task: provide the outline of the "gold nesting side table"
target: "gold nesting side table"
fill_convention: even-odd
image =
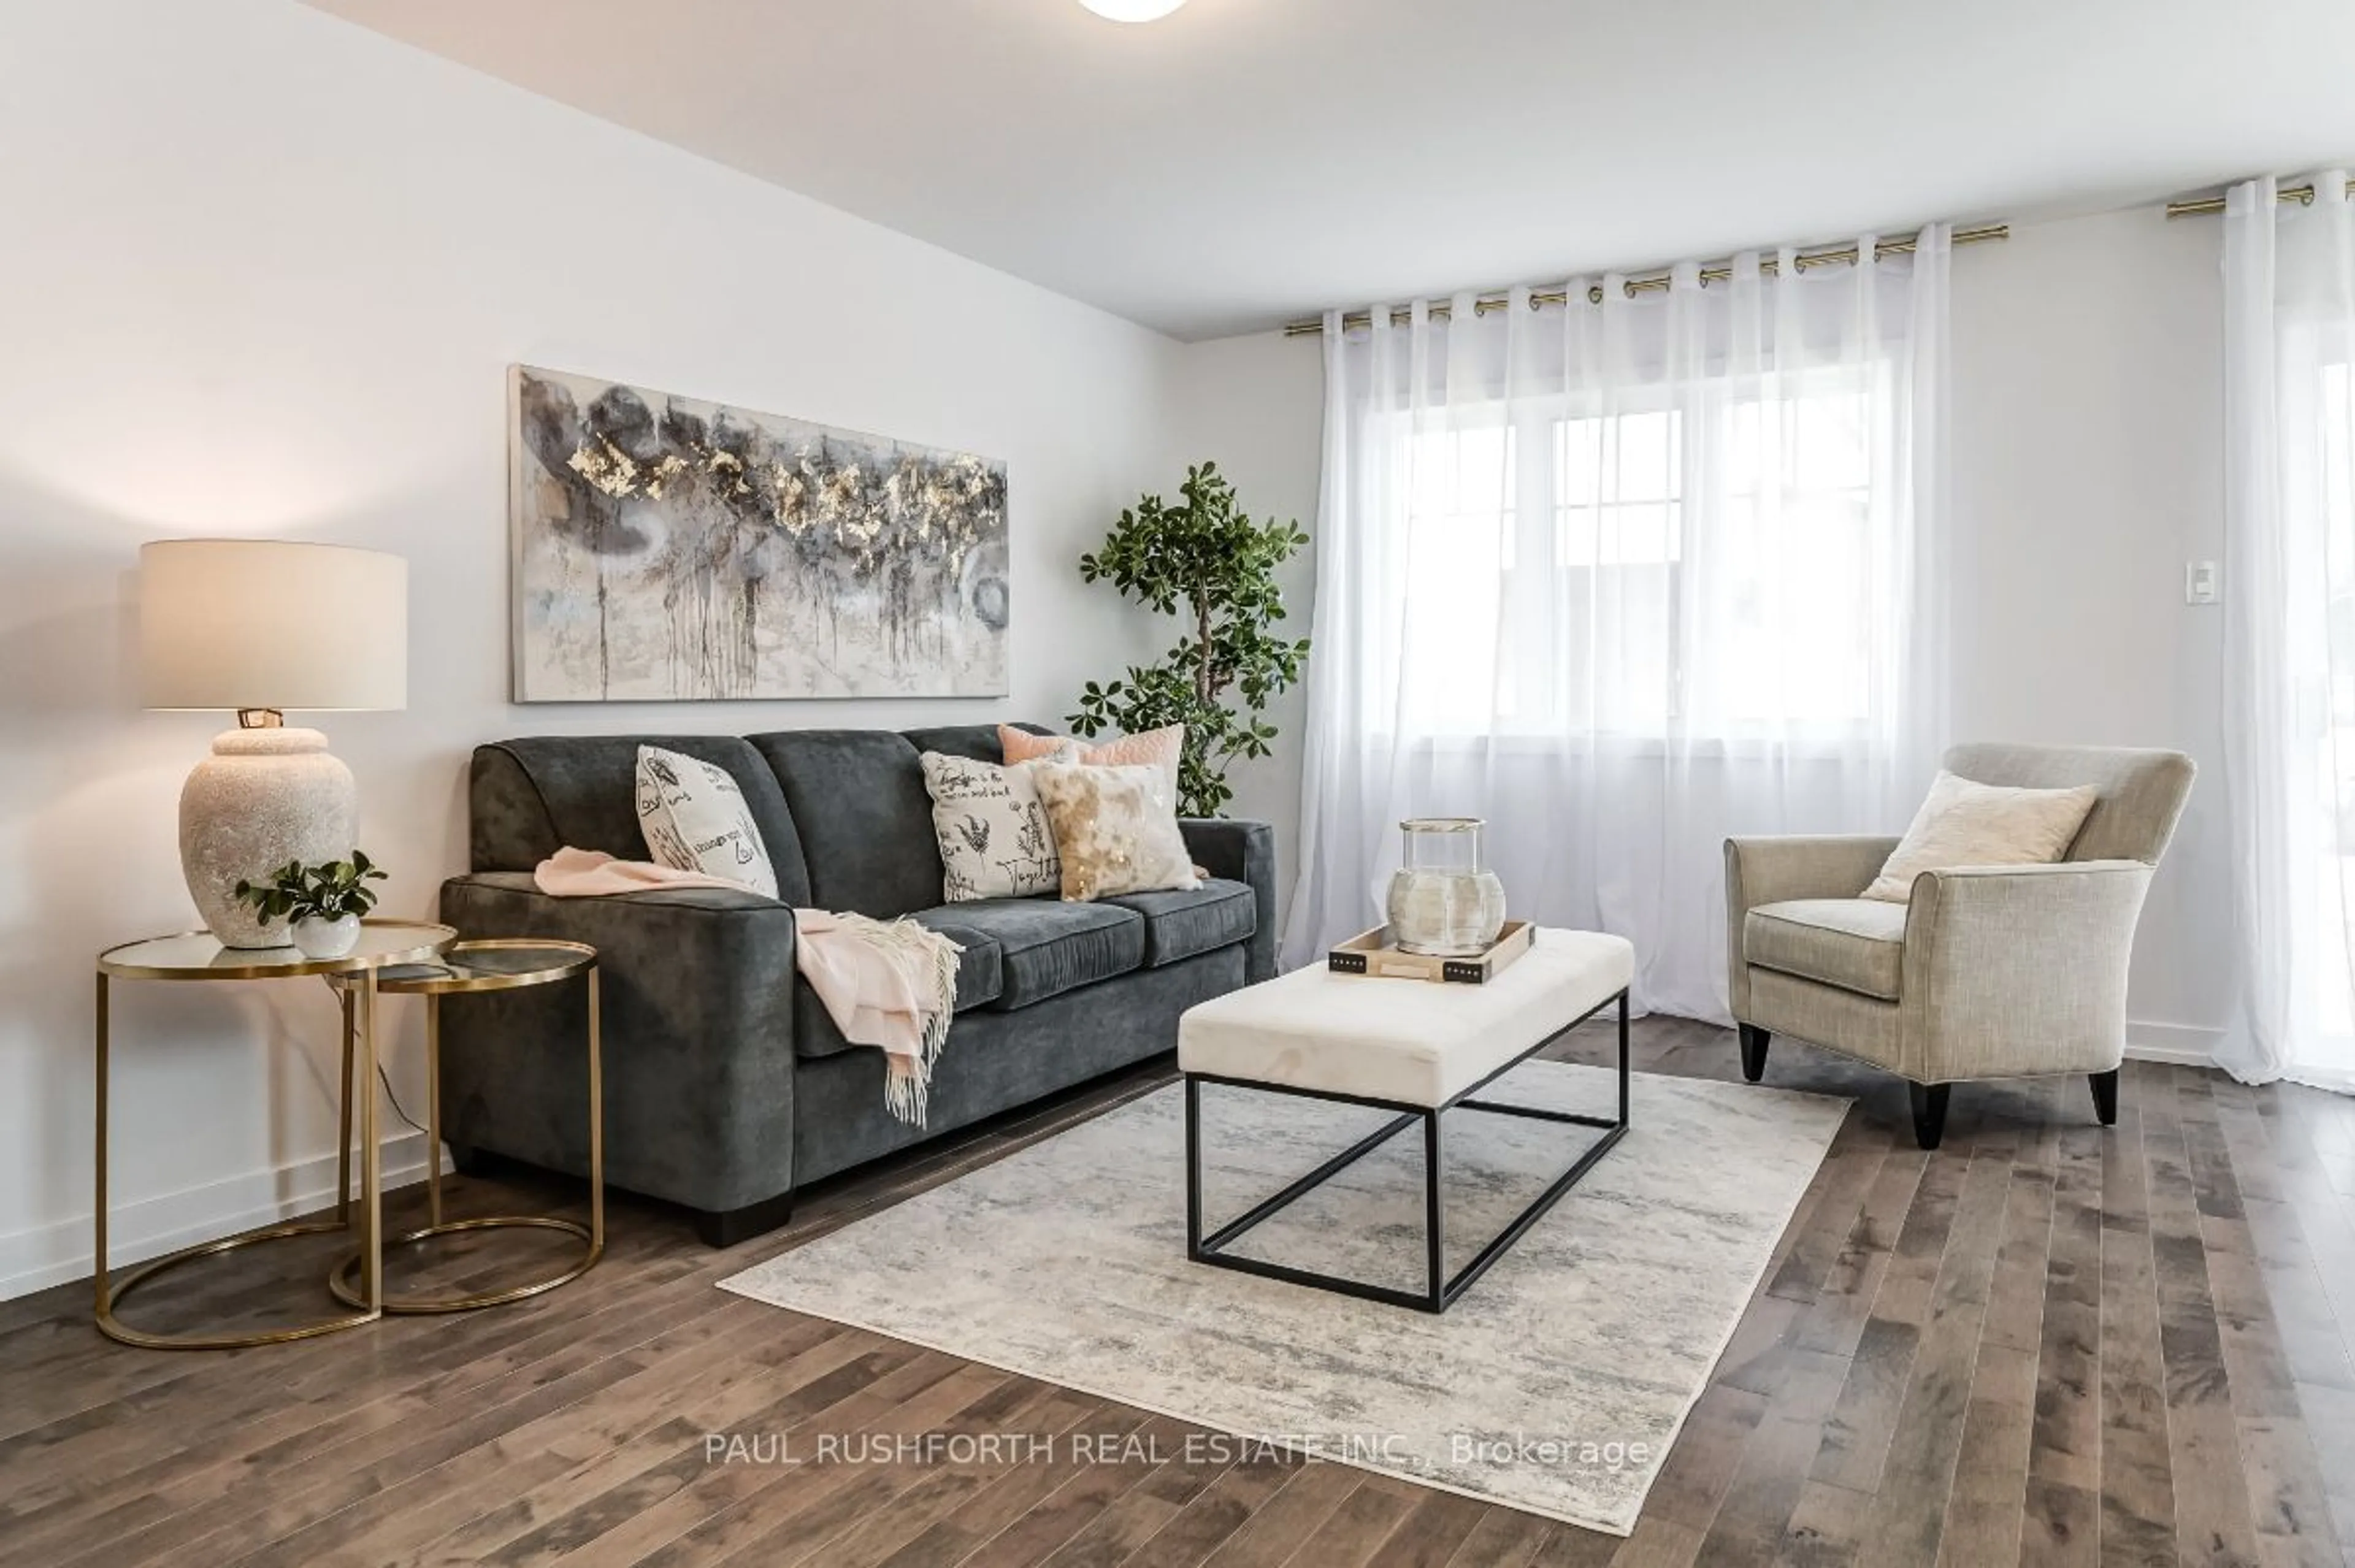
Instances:
[[[329,1287],[340,1302],[360,1308],[374,1301],[384,1314],[452,1313],[500,1305],[547,1292],[582,1275],[601,1259],[604,1243],[604,1213],[600,1002],[596,950],[586,944],[552,939],[501,938],[454,942],[429,958],[360,975],[331,975],[328,981],[341,992],[423,996],[427,1008],[429,1224],[388,1240],[387,1246],[408,1246],[454,1234],[497,1229],[542,1229],[575,1235],[585,1244],[581,1254],[563,1270],[527,1283],[476,1294],[384,1296],[377,1275],[377,1263],[365,1245],[346,1256],[330,1275]],[[443,998],[559,983],[584,976],[587,988],[586,1072],[591,1157],[589,1225],[553,1216],[507,1215],[444,1220],[440,1155],[440,1011]],[[348,1051],[353,1011],[347,1005],[345,1015]]]
[[[382,1310],[381,1181],[376,1110],[376,978],[389,966],[434,960],[458,935],[452,927],[426,923],[374,919],[365,923],[354,952],[334,960],[312,960],[293,948],[229,949],[204,931],[157,937],[107,949],[96,960],[95,1063],[95,1320],[108,1338],[136,1347],[174,1349],[223,1349],[289,1342],[378,1321]],[[123,979],[176,982],[277,979],[316,976],[328,977],[344,995],[342,1136],[336,1217],[331,1221],[289,1221],[190,1246],[140,1264],[111,1282],[109,1268],[110,982]],[[357,1309],[346,1315],[262,1331],[229,1334],[159,1334],[131,1328],[117,1320],[115,1307],[135,1288],[183,1263],[277,1239],[349,1229],[352,1218],[351,1149],[356,1101],[362,1141],[361,1243],[352,1260],[361,1267],[362,1285],[346,1304]],[[355,1045],[360,1089],[355,1089]]]

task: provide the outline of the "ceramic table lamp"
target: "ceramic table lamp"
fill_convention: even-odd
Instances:
[[[240,726],[218,736],[182,789],[179,809],[179,846],[188,890],[205,923],[225,946],[274,947],[287,941],[283,927],[267,930],[233,892],[240,880],[261,881],[292,860],[308,865],[347,858],[358,842],[354,777],[316,730],[282,725],[285,709],[398,709],[406,706],[406,562],[397,556],[346,547],[272,540],[189,539],[152,542],[142,547],[139,602],[144,703],[150,709],[236,710]]]

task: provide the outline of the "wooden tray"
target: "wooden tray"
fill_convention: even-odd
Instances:
[[[1507,921],[1496,943],[1478,955],[1445,957],[1408,953],[1388,943],[1389,927],[1377,928],[1345,941],[1328,953],[1328,968],[1334,973],[1478,985],[1493,978],[1531,948],[1536,927],[1527,921]]]

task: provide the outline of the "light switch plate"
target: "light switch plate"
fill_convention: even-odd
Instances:
[[[2189,605],[2211,605],[2219,602],[2218,563],[2212,560],[2194,560],[2187,563],[2185,574],[2185,603]]]

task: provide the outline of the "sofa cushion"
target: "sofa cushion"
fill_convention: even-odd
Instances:
[[[1000,993],[990,1005],[999,1010],[1018,1008],[1074,988],[1131,972],[1142,965],[1146,943],[1146,923],[1139,912],[1106,903],[1075,903],[1043,898],[966,901],[923,912],[919,918],[956,936],[961,927],[994,940],[1004,957]]]
[[[1858,898],[1800,900],[1759,905],[1748,912],[1743,927],[1744,958],[1752,965],[1887,1000],[1899,998],[1908,905]]]
[[[773,864],[782,902],[807,905],[811,890],[794,817],[773,769],[751,745],[738,737],[705,735],[618,735],[519,737],[475,748],[470,780],[471,860],[476,871],[527,871],[563,846],[602,851],[627,859],[645,859],[648,852],[636,813],[636,763],[642,744],[676,752],[723,768],[740,789]]]
[[[961,944],[954,1009],[960,1013],[993,1001],[1002,993],[1003,955],[995,941],[987,933],[956,923],[953,908],[919,912],[911,918]],[[794,1053],[802,1058],[820,1058],[855,1048],[844,1038],[813,988],[796,977],[794,984]]]
[[[1196,890],[1151,891],[1116,895],[1103,901],[1136,911],[1145,921],[1144,965],[1157,967],[1251,938],[1258,928],[1254,891],[1243,882],[1211,879]]]
[[[1003,991],[1003,954],[995,939],[986,932],[957,921],[954,908],[915,912],[910,918],[917,923],[944,934],[960,945],[954,1010],[960,1012],[995,1001]]]
[[[918,750],[905,736],[883,731],[803,731],[753,735],[748,741],[773,770],[802,837],[811,905],[834,912],[853,912],[888,920],[942,903],[943,874]]]

